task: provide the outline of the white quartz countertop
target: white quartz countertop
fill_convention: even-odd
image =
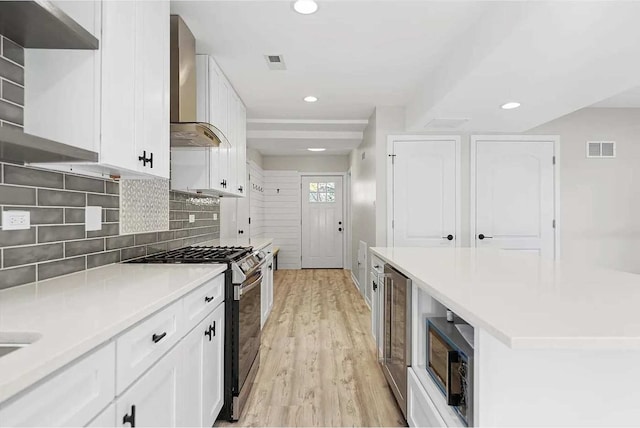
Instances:
[[[544,259],[535,255],[495,249],[387,248],[371,248],[373,253],[397,268],[433,297],[473,325],[487,331],[511,348],[570,349],[640,349],[640,275]]]
[[[0,403],[35,383],[98,346],[106,342],[133,325],[225,271],[226,265],[210,264],[197,265],[187,264],[116,264],[0,291],[0,341],[5,333],[35,333],[41,337],[33,344],[0,358]]]
[[[250,238],[226,239],[217,239],[200,243],[193,246],[229,246],[242,247],[251,246],[255,250],[259,250],[273,243],[273,238]]]

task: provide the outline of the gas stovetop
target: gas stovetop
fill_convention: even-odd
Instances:
[[[251,253],[253,247],[223,247],[203,246],[201,247],[191,246],[156,254],[141,258],[129,261],[128,263],[231,263],[239,261]]]

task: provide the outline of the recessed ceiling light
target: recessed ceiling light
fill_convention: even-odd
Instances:
[[[520,107],[521,104],[518,102],[507,102],[501,106],[501,108],[506,110],[515,109],[519,107]]]
[[[324,148],[309,148],[306,150],[310,151],[315,152],[321,152],[327,150]]]
[[[309,103],[313,103],[319,100],[318,99],[318,98],[314,96],[306,96],[304,99],[304,101]]]
[[[318,9],[318,4],[313,0],[296,0],[293,5],[295,11],[301,14],[307,15],[315,13]]]

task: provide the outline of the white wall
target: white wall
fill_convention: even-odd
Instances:
[[[262,168],[256,163],[254,161],[250,161],[248,165],[250,177],[249,188],[249,215],[251,219],[250,230],[250,234],[251,238],[261,238],[265,236],[264,205],[264,174]]]
[[[374,110],[364,131],[362,144],[351,152],[350,157],[351,187],[351,216],[352,240],[351,246],[352,272],[362,285],[367,278],[359,278],[358,265],[358,250],[360,241],[366,242],[369,247],[374,245],[376,237],[376,211],[375,207],[376,195],[376,130],[377,114]]]
[[[261,153],[254,149],[247,147],[247,160],[248,162],[252,161],[258,166],[263,169],[263,156]]]
[[[328,155],[316,154],[318,155],[300,156],[263,156],[263,169],[268,170],[297,171],[305,173],[309,172],[313,173],[318,172],[346,172],[349,167],[349,155]]]
[[[560,254],[562,259],[582,261],[640,274],[640,109],[583,109],[533,129],[527,134],[560,134],[560,233]],[[616,140],[617,155],[616,159],[588,159],[585,154],[585,143],[589,140]]]
[[[264,170],[264,237],[274,238],[274,246],[279,247],[278,264],[279,269],[301,269],[301,230],[300,175],[297,171],[278,171]]]

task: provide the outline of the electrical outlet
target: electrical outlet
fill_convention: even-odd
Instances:
[[[4,211],[2,214],[2,229],[6,231],[7,230],[22,230],[30,228],[30,211]]]
[[[218,220],[218,214],[216,213],[213,214],[213,218],[214,222],[216,220]]]
[[[195,221],[195,216],[194,214],[190,214],[189,217],[189,223],[194,223]]]

